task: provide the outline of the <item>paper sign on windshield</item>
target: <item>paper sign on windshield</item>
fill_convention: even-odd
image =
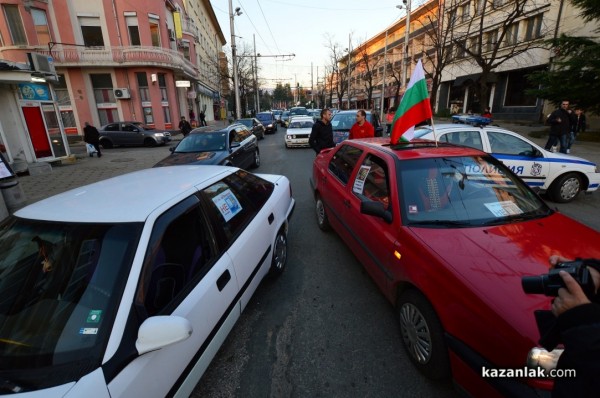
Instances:
[[[501,201],[503,202],[490,203],[486,203],[485,206],[497,217],[502,217],[521,214],[523,212],[516,204],[511,201]]]

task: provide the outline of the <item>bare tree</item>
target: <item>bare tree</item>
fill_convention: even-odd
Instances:
[[[328,67],[331,67],[331,82],[335,89],[338,100],[338,107],[341,108],[341,100],[348,87],[348,73],[350,72],[349,68],[340,71],[339,64],[344,57],[344,51],[342,47],[339,43],[335,42],[331,35],[327,34],[325,36],[326,42],[325,46],[330,50]],[[332,100],[333,89],[330,98],[330,103]]]
[[[489,90],[488,83],[494,82],[493,71],[503,64],[509,61],[513,63],[527,65],[527,52],[534,48],[545,47],[543,36],[549,30],[542,20],[542,14],[543,6],[548,5],[546,0],[475,0],[473,4],[464,2],[460,0],[450,0],[446,7],[445,18],[444,36],[450,39],[452,47],[446,51],[452,51],[451,55],[455,60],[451,63],[465,71],[470,64],[472,70],[479,69],[479,76],[476,82],[475,89],[480,102],[486,106],[489,102]],[[519,28],[525,29],[525,34],[519,35]]]
[[[357,60],[355,64],[354,69],[358,71],[359,75],[358,75],[364,86],[367,97],[367,107],[372,106],[372,95],[374,87],[374,78],[376,69],[381,58],[370,55],[367,50],[367,44],[357,45]],[[365,41],[362,43],[366,43],[366,39]]]

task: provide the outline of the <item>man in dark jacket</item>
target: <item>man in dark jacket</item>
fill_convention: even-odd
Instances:
[[[180,122],[178,126],[183,136],[184,137],[185,137],[189,134],[192,129],[191,125],[190,124],[185,118],[183,115]]]
[[[93,145],[97,152],[99,158],[102,156],[100,149],[99,132],[95,127],[91,125],[86,121],[84,124],[84,142]],[[94,157],[92,153],[90,153],[90,157]]]
[[[560,152],[566,154],[568,149],[571,130],[573,122],[573,118],[569,112],[569,101],[563,100],[560,107],[551,113],[547,121],[550,125],[550,134],[547,142],[545,146],[545,150],[550,150],[554,145],[555,147],[560,140]]]
[[[319,120],[313,125],[309,139],[309,145],[318,155],[322,149],[335,147],[335,143],[333,140],[333,132],[331,123],[332,113],[328,108],[323,108],[320,114],[322,120]]]
[[[560,273],[566,288],[559,288],[558,295],[552,302],[552,311],[557,318],[557,325],[561,340],[564,345],[564,351],[558,360],[557,369],[565,370],[570,369],[576,372],[575,377],[566,377],[556,378],[552,394],[553,398],[564,397],[597,397],[600,390],[600,297],[597,290],[595,297],[590,300],[575,279],[565,272]],[[600,285],[600,274],[597,270],[600,266],[600,261],[593,259],[589,259],[584,262],[590,265],[588,269],[597,289]],[[550,257],[550,263],[554,266],[559,262],[564,262],[570,260],[555,255]]]

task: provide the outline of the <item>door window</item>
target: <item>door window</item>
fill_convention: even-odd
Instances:
[[[498,132],[488,131],[488,136],[492,153],[497,153],[514,155],[525,156],[532,156],[536,152],[534,147],[527,142],[515,136]]]
[[[182,202],[158,218],[151,236],[142,273],[141,282],[137,296],[137,302],[145,308],[147,316],[170,313],[185,297],[185,292],[189,292],[208,271],[217,258],[217,253],[214,239],[197,197],[193,196]]]
[[[468,146],[476,149],[483,150],[483,146],[481,138],[480,132],[475,130],[469,130],[465,131],[457,131],[445,134],[440,138],[440,142],[446,142],[458,145]]]
[[[368,200],[382,202],[387,208],[389,205],[389,182],[388,169],[384,160],[371,154],[366,156],[356,176],[352,189],[354,194],[360,198],[364,198]]]
[[[355,166],[363,152],[362,150],[351,145],[343,145],[333,156],[328,168],[344,185],[346,185]]]

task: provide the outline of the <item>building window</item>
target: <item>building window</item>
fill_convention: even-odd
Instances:
[[[519,70],[508,73],[507,83],[504,106],[536,106],[537,98],[534,96],[526,94],[528,90],[536,88],[527,78],[528,74],[532,73],[532,70]]]
[[[17,5],[10,5],[4,4],[2,6],[8,26],[13,46],[14,45],[27,45],[27,38],[24,29],[22,20],[20,15],[19,10]]]
[[[470,18],[470,4],[468,1],[467,3],[461,6],[461,22],[467,22]]]
[[[159,23],[158,19],[150,18],[149,23],[150,21],[150,29],[152,46],[156,47],[160,47],[161,46],[160,35]]]
[[[481,15],[484,11],[485,1],[487,0],[475,0],[475,9],[474,11],[476,16]]]
[[[146,101],[150,101],[149,89],[147,75],[145,72],[138,72],[136,73],[135,73],[138,85],[140,95],[140,99],[142,102]]]
[[[459,43],[457,43],[456,48],[457,51],[456,56],[458,58],[462,58],[466,57],[466,53],[465,49],[466,45],[466,41],[462,40],[464,41],[459,41]]]
[[[181,49],[183,53],[184,58],[188,60],[189,61],[191,61],[190,56],[190,45],[189,41],[185,40],[181,41]]]
[[[498,30],[492,30],[494,31],[486,32],[485,35],[485,50],[487,51],[491,51],[495,48],[497,41],[498,34]]]
[[[130,45],[135,46],[140,46],[141,42],[139,32],[137,17],[126,17],[126,21],[129,35]]]
[[[77,134],[77,127],[75,117],[72,106],[71,101],[66,83],[65,76],[63,75],[58,75],[58,82],[54,84],[54,90],[56,97],[63,126],[67,134]]]
[[[113,89],[112,79],[110,74],[91,74],[90,77],[98,110],[98,114],[101,125],[112,123],[119,120]]]
[[[53,40],[50,35],[50,31],[48,26],[46,14],[44,10],[36,9],[31,9],[31,13],[34,24],[38,42],[38,44],[42,45],[46,45]]]
[[[166,78],[166,74],[162,73],[158,73],[158,82],[160,90],[161,96],[161,101],[168,101],[167,91]]]
[[[532,40],[541,37],[542,18],[542,14],[526,19],[526,29],[525,40]]]
[[[85,46],[92,47],[103,47],[104,45],[102,30],[100,24],[100,18],[96,17],[78,17],[79,22],[84,43]]]
[[[517,21],[516,23],[512,23],[507,29],[506,34],[505,46],[513,46],[517,44],[518,36],[519,24]]]

